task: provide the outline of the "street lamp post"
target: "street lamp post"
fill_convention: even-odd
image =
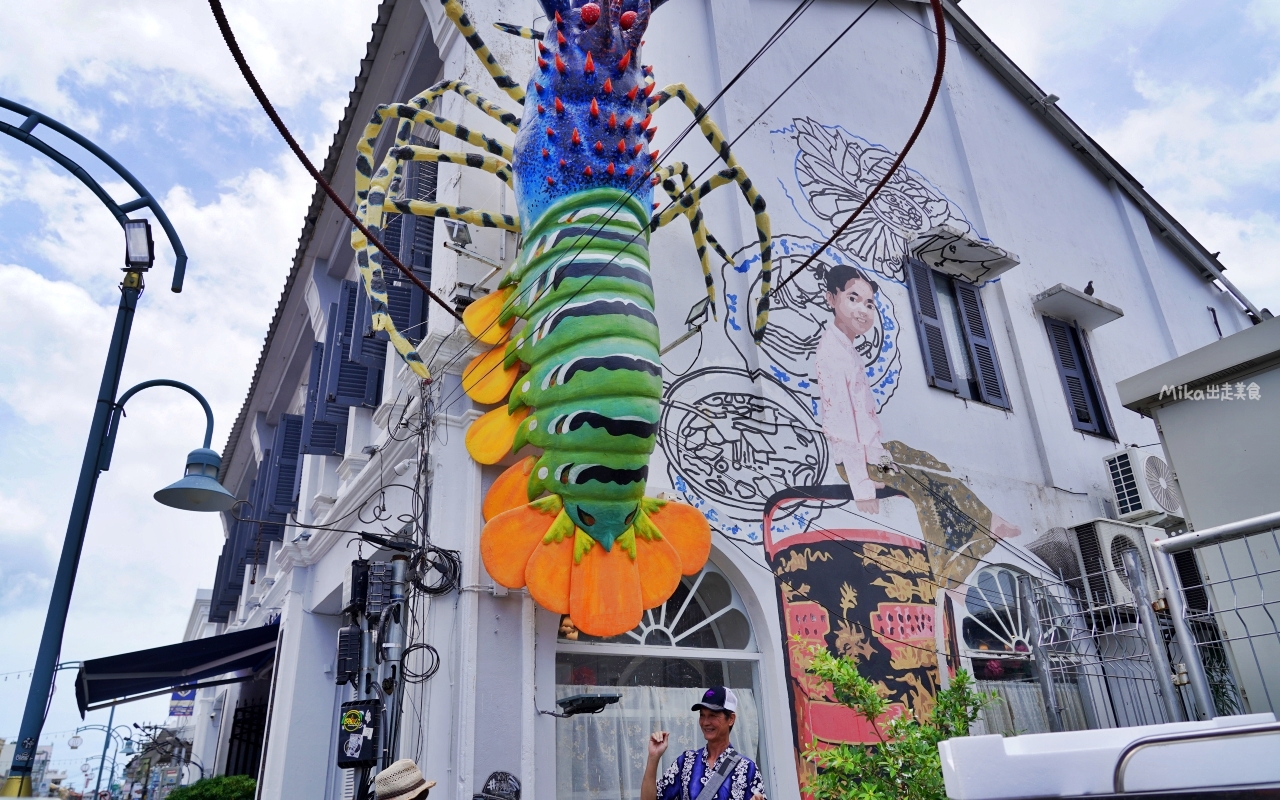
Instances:
[[[164,229],[177,257],[171,290],[180,291],[187,256],[162,207],[137,179],[94,143],[57,121],[1,97],[0,107],[23,115],[26,119],[19,126],[0,121],[0,132],[26,143],[58,162],[95,192],[124,228],[126,243],[124,277],[120,285],[121,296],[50,601],[10,772],[0,796],[29,796],[37,745],[50,699],[52,681],[62,643],[71,596],[99,474],[109,465],[110,449],[118,413],[117,392],[137,302],[144,289],[144,276],[154,262],[154,249],[148,221],[130,219],[127,214],[148,206]],[[81,167],[51,145],[35,137],[32,132],[42,124],[79,144],[116,172],[140,197],[120,205]],[[196,487],[174,485],[161,492],[178,491],[156,499],[182,508],[196,508],[193,496],[217,495],[205,481]],[[210,429],[195,464],[189,459],[186,478],[208,478],[212,458],[217,458],[208,448]],[[221,497],[206,502],[199,510],[220,510]]]

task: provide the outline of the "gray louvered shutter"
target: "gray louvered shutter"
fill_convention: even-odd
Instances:
[[[323,343],[315,342],[310,363],[306,403],[303,418],[302,441],[302,453],[327,456],[344,454],[347,422],[347,416],[344,409],[341,415],[342,423],[330,422],[322,417],[322,381],[325,349]],[[297,496],[297,482],[295,482],[295,499]]]
[[[404,235],[406,246],[406,263],[424,284],[430,286],[432,274],[432,255],[436,222],[434,217],[413,216],[406,224]],[[410,167],[409,196],[416,201],[435,202],[437,193],[438,166],[437,162],[414,162]],[[405,280],[409,290],[406,325],[400,329],[408,331],[407,336],[416,344],[423,337],[429,306],[429,300],[420,289]]]
[[[977,287],[959,280],[953,280],[953,286],[959,303],[961,320],[972,364],[976,373],[976,381],[979,392],[979,401],[1003,408],[1010,407],[997,356],[981,297]]]
[[[265,506],[268,514],[286,514],[297,509],[294,487],[300,466],[303,423],[303,416],[284,414],[277,425],[272,449],[273,453],[268,474],[267,488],[264,494],[266,502]]]
[[[351,360],[351,346],[353,341],[356,319],[356,302],[359,288],[355,282],[345,280],[340,288],[340,302],[331,306],[330,334],[325,348],[326,354],[324,361],[326,366],[324,399],[326,404],[344,407],[357,406],[376,407],[379,386],[378,371]],[[337,423],[336,415],[330,410],[326,417],[329,421]]]
[[[1073,426],[1076,430],[1098,433],[1102,430],[1097,412],[1090,400],[1090,381],[1085,363],[1070,326],[1061,320],[1045,317],[1045,324],[1068,406],[1072,414]]]
[[[928,265],[916,259],[908,258],[906,262],[907,283],[910,294],[928,382],[933,386],[953,391],[957,388],[947,352],[946,341],[932,281],[932,270]]]

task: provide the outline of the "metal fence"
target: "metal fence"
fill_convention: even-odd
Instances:
[[[1164,585],[1174,590],[1165,593],[1176,641],[1192,643],[1193,656],[1183,661],[1199,718],[1233,714],[1265,712],[1280,713],[1280,512],[1158,541],[1151,548],[1156,567]],[[1179,556],[1191,553],[1199,575],[1187,580],[1189,569],[1179,569]]]
[[[1277,710],[1280,694],[1280,512],[1195,533],[1160,540],[1151,547],[1151,564],[1137,548],[1119,554],[1122,561],[1092,573],[1064,575],[1056,582],[1021,576],[1017,590],[1034,658],[1035,678],[1047,728],[1056,731],[1142,725]]]

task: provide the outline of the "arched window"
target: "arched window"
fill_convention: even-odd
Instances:
[[[684,578],[672,597],[662,606],[645,612],[640,625],[630,632],[604,640],[578,632],[567,617],[563,618],[557,644],[556,687],[557,699],[578,694],[619,694],[622,698],[597,715],[584,714],[557,721],[557,798],[638,798],[647,754],[647,738],[653,731],[666,730],[672,735],[662,766],[663,770],[683,751],[705,745],[692,706],[708,686],[723,685],[733,689],[740,702],[731,742],[740,752],[760,763],[760,728],[757,698],[759,651],[740,595],[724,573],[710,563],[696,576]]]

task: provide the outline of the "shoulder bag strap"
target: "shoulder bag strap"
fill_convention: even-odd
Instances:
[[[737,766],[743,756],[735,752],[729,757],[723,760],[710,776],[697,795],[696,800],[713,800],[724,782]]]

